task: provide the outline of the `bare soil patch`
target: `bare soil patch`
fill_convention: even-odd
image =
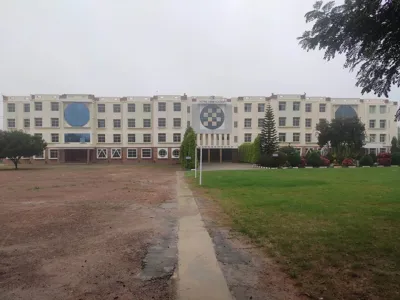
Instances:
[[[159,206],[164,202],[175,198],[175,169],[170,167],[134,166],[64,166],[14,171],[0,171],[0,299],[28,299],[32,300],[77,299],[173,299],[174,293],[169,276],[144,281],[140,275],[147,252],[154,240],[161,239],[166,227],[162,217],[170,213]]]

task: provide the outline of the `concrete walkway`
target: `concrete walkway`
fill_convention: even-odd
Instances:
[[[178,251],[177,300],[231,300],[232,298],[225,279],[217,261],[212,241],[205,227],[192,193],[183,178],[184,172],[177,172],[177,193],[179,208],[179,212]]]

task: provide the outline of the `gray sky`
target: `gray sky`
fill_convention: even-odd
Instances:
[[[236,96],[243,95],[269,95],[273,93],[305,93],[315,96],[348,97],[360,97],[360,89],[355,87],[355,75],[342,67],[342,57],[328,63],[322,59],[323,52],[307,52],[301,49],[296,39],[308,27],[304,20],[304,14],[311,9],[315,0],[129,0],[0,0],[0,93],[7,95],[16,95],[36,93],[91,93],[102,96],[173,94]],[[395,89],[389,97],[397,101],[400,97],[400,89]]]

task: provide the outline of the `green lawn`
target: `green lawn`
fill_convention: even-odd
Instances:
[[[219,201],[224,209],[231,217],[236,229],[246,234],[265,247],[266,251],[278,261],[289,275],[296,279],[303,291],[325,299],[400,299],[400,168],[360,168],[356,169],[313,169],[226,171],[203,172],[203,191]]]

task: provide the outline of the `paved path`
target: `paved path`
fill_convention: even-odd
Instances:
[[[231,300],[232,298],[225,279],[217,261],[212,241],[205,227],[192,193],[183,178],[184,172],[177,172],[177,193],[180,219],[179,220],[178,243],[178,255],[177,296],[178,300]]]

